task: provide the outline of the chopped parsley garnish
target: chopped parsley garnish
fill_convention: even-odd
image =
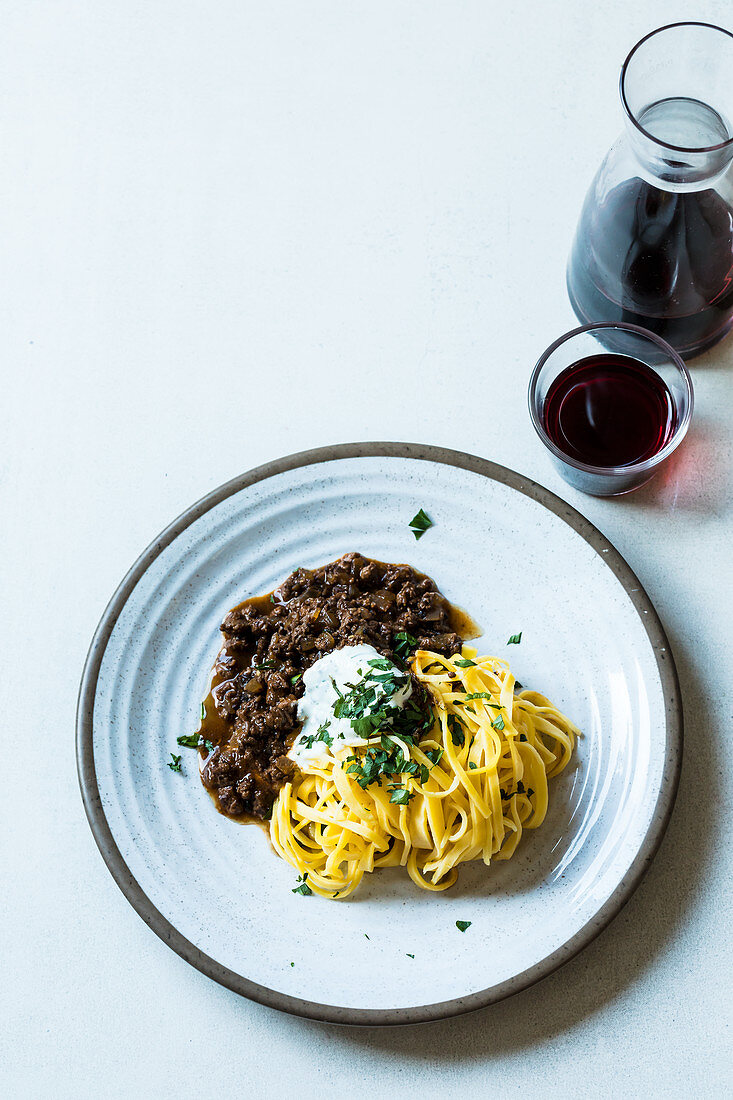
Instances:
[[[402,787],[393,787],[390,797],[390,803],[401,805],[407,805],[412,797],[413,792],[406,788]]]
[[[418,639],[407,631],[396,633],[394,637],[394,652],[396,656],[405,661],[409,658],[416,648],[418,644]]]
[[[413,518],[409,525],[414,535],[416,540],[419,540],[428,529],[433,526],[433,521],[427,515],[422,507]]]
[[[454,746],[461,747],[465,744],[465,736],[464,727],[461,719],[456,716],[451,714],[447,719],[448,728],[451,735],[451,739]]]
[[[307,872],[302,877],[302,883],[301,880],[301,875],[295,880],[301,884],[294,888],[293,888],[291,892],[301,895],[306,896],[312,895],[312,891],[307,882]]]
[[[203,701],[201,704],[200,715],[200,719],[203,723],[206,717],[206,711],[205,704]]]
[[[474,761],[470,761],[468,765],[469,769],[473,770],[477,770],[477,765]]]
[[[182,735],[177,738],[177,745],[189,748],[204,748],[209,752],[213,751],[214,745],[209,739],[205,738],[199,733],[188,735]]]
[[[456,658],[454,662],[456,666],[463,668],[472,667],[476,667],[476,662],[470,659],[460,657],[462,658]]]
[[[255,664],[251,667],[255,670],[267,670],[275,668],[275,661],[271,660],[265,660],[259,664]]]
[[[403,696],[410,683],[409,675],[384,657],[368,661],[368,671],[358,670],[361,677],[356,683],[347,683],[345,692],[338,692],[332,709],[336,719],[347,720],[357,737],[370,742],[363,753],[347,756],[346,770],[363,789],[374,783],[381,787],[381,779],[395,780],[402,776],[409,776],[423,784],[429,778],[429,768],[410,759],[403,745],[414,746],[433,724],[432,713],[426,713],[409,697],[402,706],[395,704],[395,697]],[[391,790],[391,802],[406,805],[414,793],[400,783]]]
[[[369,935],[366,933],[364,933],[365,938],[370,939]]]
[[[276,602],[274,593],[271,593],[269,598],[271,603],[273,603],[274,604]]]
[[[511,636],[506,644],[508,645],[513,644],[521,644],[522,632],[520,632]]]
[[[473,693],[468,693],[464,695],[464,701],[472,700],[477,699],[484,699],[489,700],[492,698],[492,694],[489,692],[475,692]]]
[[[294,967],[295,963],[291,961],[290,966],[293,967]]]
[[[432,716],[426,715],[415,703],[408,700],[404,707],[392,705],[391,698],[409,686],[409,676],[392,665],[386,670],[371,668],[358,683],[348,686],[347,694],[339,693],[333,708],[334,717],[348,719],[354,732],[365,740],[382,730],[409,742],[432,724]]]
[[[464,932],[471,926],[472,922],[468,921],[457,920],[455,923],[457,928],[462,932]]]
[[[326,732],[330,726],[330,721],[326,721],[319,726],[315,734],[307,735],[301,738],[299,744],[307,748],[312,748],[316,741],[323,741],[329,748],[333,743],[333,737]]]
[[[515,680],[514,689],[514,691],[522,691],[523,689],[523,685],[517,680]]]
[[[430,760],[432,765],[434,766],[438,764],[444,753],[444,748],[439,748],[437,749],[432,749],[425,752],[426,757]]]
[[[290,683],[293,685],[297,684],[301,679],[303,674],[302,672],[296,674],[290,679]]]
[[[171,757],[171,761],[167,762],[167,766],[174,772],[182,772],[181,762],[182,758],[179,754],[177,757],[174,753],[170,753]]]
[[[414,959],[415,957],[415,955],[410,953],[406,953],[406,956],[412,958],[410,959]]]
[[[499,714],[492,720],[491,725],[495,730],[500,731],[505,729],[505,723],[502,715]]]

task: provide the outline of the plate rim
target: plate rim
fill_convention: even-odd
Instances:
[[[646,591],[622,555],[591,522],[567,502],[533,480],[488,459],[447,448],[403,442],[340,443],[301,451],[264,463],[220,485],[186,509],[151,542],[123,577],[101,616],[86,657],[79,690],[76,715],[76,748],[77,772],[84,808],[95,841],[110,873],[132,907],[157,936],[193,967],[232,991],[258,1003],[305,1018],[336,1024],[378,1026],[429,1022],[479,1009],[507,998],[545,978],[585,948],[608,926],[636,890],[656,855],[670,820],[678,789],[683,751],[683,713],[679,683],[674,659],[664,628]],[[612,571],[630,599],[652,646],[664,696],[666,747],[658,798],[646,833],[625,877],[594,916],[568,941],[526,970],[482,991],[436,1003],[405,1008],[363,1009],[318,1003],[265,987],[220,964],[185,938],[148,898],[123,858],[106,819],[97,782],[93,748],[93,711],[99,672],[109,638],[130,595],[153,561],[180,533],[207,512],[235,493],[283,472],[330,461],[365,457],[408,458],[453,466],[489,478],[533,499],[563,520],[590,545]]]

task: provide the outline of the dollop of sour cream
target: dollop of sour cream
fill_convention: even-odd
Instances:
[[[373,669],[368,662],[376,660],[387,663],[399,681],[404,680],[398,691],[389,695],[389,706],[403,707],[412,694],[411,677],[370,645],[360,644],[331,651],[316,661],[303,675],[304,695],[299,699],[297,715],[303,725],[287,756],[306,771],[309,764],[325,764],[331,759],[341,756],[343,750],[368,745],[368,741],[356,734],[348,717],[335,717],[334,707],[340,695],[348,695],[352,687],[362,681]],[[380,683],[375,680],[376,698],[372,706],[364,710],[365,717],[379,709],[386,696]]]

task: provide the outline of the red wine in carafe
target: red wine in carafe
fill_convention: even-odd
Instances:
[[[571,458],[589,465],[601,467],[630,465],[651,458],[662,449],[674,433],[676,422],[674,401],[662,378],[644,363],[631,357],[614,354],[598,354],[578,361],[560,373],[549,388],[543,407],[544,430],[558,448]]]
[[[584,318],[637,324],[650,330],[687,355],[703,348],[728,324],[733,310],[733,209],[713,190],[679,194],[660,189],[640,179],[632,179],[612,190],[601,207],[594,210],[587,234],[575,248],[590,248],[590,260],[583,261],[574,251],[570,264],[569,283],[576,310]]]
[[[614,146],[586,198],[568,265],[568,289],[575,312],[584,323],[601,321],[633,323],[654,332],[686,357],[696,354],[720,339],[733,326],[733,213],[730,184],[720,176],[693,185],[676,181],[686,179],[683,162],[677,165],[671,152],[663,164],[639,161],[636,173],[616,183],[612,176],[627,165]],[[688,151],[728,141],[732,130],[716,111],[695,99],[676,98],[659,101],[641,114],[642,125],[656,139]]]

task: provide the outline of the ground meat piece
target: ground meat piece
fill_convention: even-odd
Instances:
[[[280,755],[274,762],[274,767],[281,773],[283,777],[288,778],[292,777],[295,773],[296,767],[293,761],[286,755]]]
[[[244,804],[233,786],[225,784],[218,786],[217,792],[220,805],[224,813],[233,816],[239,816],[244,810]]]
[[[402,610],[410,607],[410,605],[416,601],[418,597],[418,591],[416,585],[409,583],[405,583],[400,589],[397,595],[396,603],[398,608]]]
[[[236,679],[226,680],[216,686],[212,691],[212,697],[218,714],[225,719],[234,719],[239,707],[242,693],[241,688],[241,682]]]
[[[371,586],[377,581],[382,579],[382,571],[376,562],[371,561],[359,568],[359,580],[363,586]]]

